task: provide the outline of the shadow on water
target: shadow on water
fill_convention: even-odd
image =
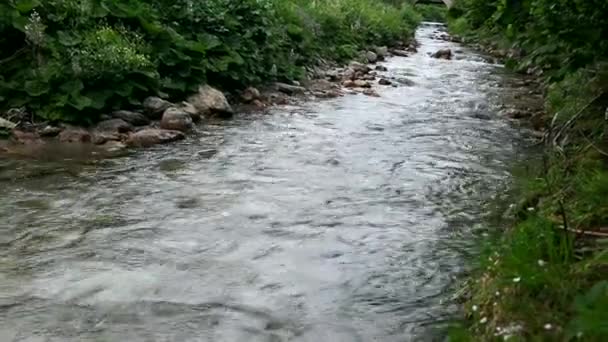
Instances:
[[[385,77],[406,78],[399,87],[378,88],[381,98],[352,95],[323,102],[276,108],[267,116],[244,115],[224,124],[206,126],[203,132],[184,142],[108,159],[0,161],[0,217],[0,339],[10,341],[393,341],[430,340],[429,329],[439,327],[453,314],[446,291],[464,266],[457,247],[466,245],[467,233],[479,220],[482,203],[511,176],[508,172],[526,138],[498,113],[503,98],[521,90],[510,85],[514,78],[499,65],[487,64],[484,57],[457,44],[431,39],[440,26],[425,24],[418,29],[419,52],[408,58],[395,57],[384,63],[388,70]],[[428,54],[446,46],[457,52],[453,61],[431,59]]]

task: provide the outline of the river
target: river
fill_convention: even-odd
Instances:
[[[241,114],[231,121],[203,124],[195,136],[182,142],[115,157],[82,160],[51,154],[37,160],[1,160],[0,170],[0,341],[349,341],[410,341],[435,339],[429,332],[450,318],[454,311],[449,299],[455,276],[466,266],[459,251],[467,246],[472,228],[479,224],[484,204],[510,177],[509,171],[527,143],[524,133],[498,113],[506,94],[524,91],[513,85],[518,78],[461,45],[432,38],[440,26],[426,22],[418,30],[419,52],[407,58],[396,57],[382,63],[388,68],[387,76],[412,79],[415,85],[377,88],[381,98],[359,95],[273,108],[269,114]],[[450,47],[457,57],[451,61],[432,59],[427,53]]]

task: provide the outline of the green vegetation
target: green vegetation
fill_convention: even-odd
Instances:
[[[146,96],[157,94],[177,99],[194,90],[204,82],[229,90],[273,80],[290,80],[304,77],[306,68],[324,59],[343,61],[355,57],[361,49],[375,45],[388,45],[411,38],[419,17],[410,5],[398,0],[397,5],[371,0],[139,0],[5,0],[0,3],[0,111],[23,106],[43,120],[58,121],[93,122],[103,111],[137,105]]]
[[[424,21],[442,22],[446,22],[447,12],[448,11],[446,6],[442,4],[419,4],[415,6],[416,11],[419,12],[422,17]]]
[[[512,188],[511,201],[515,203],[506,215],[501,215],[499,226],[504,229],[496,229],[480,243],[482,247],[472,275],[465,287],[467,320],[462,326],[452,329],[450,340],[457,341],[483,340],[544,341],[604,341],[608,339],[608,223],[608,140],[606,134],[608,98],[608,68],[606,62],[608,53],[608,2],[601,0],[577,1],[559,0],[499,1],[477,0],[459,0],[449,13],[449,25],[452,32],[497,50],[508,51],[507,65],[518,71],[537,74],[543,82],[546,114],[545,149],[542,160],[536,168],[516,177],[517,185]],[[505,210],[494,209],[498,215]]]

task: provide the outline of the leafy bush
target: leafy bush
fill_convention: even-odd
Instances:
[[[88,122],[95,121],[103,111],[137,105],[146,95],[159,94],[177,98],[195,90],[198,85],[205,82],[228,89],[274,80],[298,79],[304,76],[305,67],[314,64],[321,58],[341,61],[354,57],[359,50],[372,45],[388,45],[411,37],[419,18],[410,6],[404,4],[398,8],[383,2],[366,0],[142,0],[4,0],[0,7],[0,111],[13,107],[26,107],[43,119]]]
[[[442,4],[438,5],[430,4],[420,4],[415,6],[416,11],[419,12],[424,20],[438,22],[444,22],[446,19],[448,10],[446,6]]]

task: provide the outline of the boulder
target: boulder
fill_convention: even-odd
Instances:
[[[385,66],[377,65],[375,68],[375,70],[383,72],[389,71],[388,70]]]
[[[416,83],[408,78],[404,77],[400,77],[393,79],[398,83],[407,86],[414,86],[415,84]]]
[[[161,128],[167,130],[173,130],[185,132],[189,131],[193,125],[193,121],[190,115],[184,111],[178,108],[170,107],[164,113],[160,125]]]
[[[366,54],[366,58],[369,63],[374,63],[378,61],[378,56],[375,52],[369,51],[367,51]]]
[[[281,92],[290,95],[300,94],[304,94],[306,90],[306,89],[300,86],[277,82],[275,85],[276,89]]]
[[[77,127],[66,127],[59,135],[59,141],[65,143],[90,143],[92,139],[90,132],[83,128]]]
[[[166,109],[172,106],[171,103],[158,97],[149,97],[144,100],[143,105],[144,112],[149,119],[157,120],[161,118],[163,114]]]
[[[48,125],[39,131],[39,135],[43,137],[54,137],[60,134],[62,130],[61,128],[49,125]]]
[[[452,57],[452,51],[449,49],[441,49],[431,55],[433,58],[450,60]]]
[[[356,72],[360,72],[364,74],[372,70],[366,65],[362,63],[354,61],[353,61],[349,63],[349,69],[351,69],[355,71]]]
[[[124,110],[120,110],[112,113],[112,117],[117,119],[121,119],[130,124],[134,126],[142,126],[147,125],[151,122],[146,116],[140,113]]]
[[[408,51],[397,49],[393,49],[391,52],[396,56],[404,57],[408,57],[409,55]]]
[[[8,120],[1,118],[0,119],[0,129],[11,130],[17,126],[18,125]]]
[[[24,131],[19,129],[16,129],[12,130],[12,140],[18,144],[29,145],[42,143],[42,141],[38,133],[36,132],[28,131]]]
[[[209,116],[230,117],[235,113],[222,92],[208,85],[203,85],[199,87],[198,92],[190,97],[187,102],[191,103],[198,111],[202,116]]]
[[[241,94],[241,99],[246,103],[250,103],[254,101],[255,100],[259,100],[261,97],[260,91],[256,88],[252,87],[247,87]]]
[[[114,132],[95,132],[92,137],[91,142],[96,145],[101,145],[111,141],[121,141],[125,135],[123,134],[118,133]]]
[[[381,46],[383,47],[376,47],[375,52],[379,58],[383,58],[387,56],[388,54],[388,48],[385,46]]]
[[[390,85],[393,83],[390,80],[382,78],[377,82],[381,85]]]
[[[355,87],[366,88],[371,88],[371,84],[368,82],[364,80],[355,80],[354,83]]]
[[[169,130],[150,128],[147,128],[131,134],[127,140],[127,145],[137,147],[147,147],[159,144],[164,144],[179,140],[184,139],[185,136],[183,132],[173,130]]]
[[[361,77],[361,80],[370,81],[372,81],[376,79],[376,76],[374,75],[369,74],[367,75],[363,75],[365,76]]]
[[[343,81],[342,85],[344,86],[342,87],[348,88],[352,88],[356,87],[355,82],[352,80],[346,80],[344,81]]]
[[[185,101],[182,101],[178,107],[181,111],[188,113],[193,121],[194,122],[198,122],[202,119],[201,115],[197,109],[190,103]]]
[[[132,125],[128,123],[122,119],[109,119],[111,120],[102,121],[98,123],[96,127],[96,131],[100,132],[109,133],[127,133],[132,131],[133,129]]]

